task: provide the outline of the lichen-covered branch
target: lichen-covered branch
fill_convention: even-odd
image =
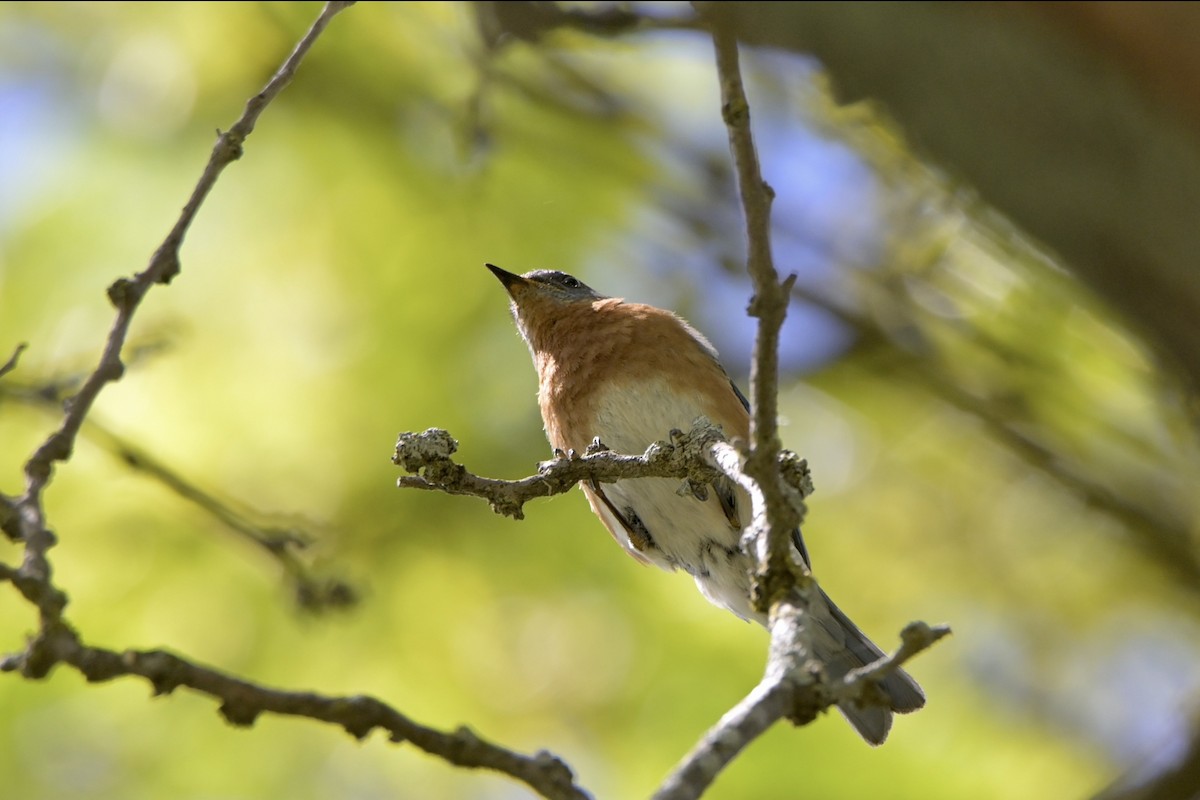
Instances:
[[[443,491],[450,494],[474,496],[486,500],[494,512],[523,520],[523,505],[531,499],[565,493],[582,481],[613,482],[624,479],[653,477],[681,479],[680,493],[697,492],[723,473],[708,454],[718,445],[729,447],[720,428],[700,417],[689,432],[670,431],[668,440],[653,443],[642,456],[613,453],[597,440],[583,453],[557,453],[555,459],[540,463],[536,474],[512,482],[477,476],[451,459],[459,444],[442,429],[430,429],[422,433],[404,433],[399,436],[392,461],[412,474],[398,479],[398,487]]]

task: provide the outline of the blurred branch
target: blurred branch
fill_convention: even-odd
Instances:
[[[6,374],[15,369],[18,363],[21,353],[29,346],[25,343],[19,343],[12,354],[4,364],[0,366],[0,378]]]
[[[1185,752],[1171,765],[1154,770],[1152,777],[1147,777],[1142,769],[1122,776],[1095,796],[1092,800],[1195,800],[1200,794],[1200,727],[1194,726]]]
[[[1193,393],[1200,384],[1200,289],[1194,255],[1200,248],[1200,228],[1195,224],[1196,188],[1200,183],[1200,101],[1195,90],[1198,68],[1193,44],[1200,29],[1200,7],[1187,3],[807,3],[734,3],[740,38],[751,45],[783,48],[818,58],[829,72],[843,103],[868,98],[883,105],[925,153],[972,185],[995,208],[1057,253],[1068,267],[1126,317],[1155,346],[1166,369],[1187,380]]]
[[[947,377],[934,358],[923,352],[915,352],[876,318],[838,303],[820,293],[793,287],[793,296],[828,312],[859,335],[860,340],[886,349],[887,357],[878,366],[896,379],[925,390],[956,409],[980,421],[996,441],[1016,457],[1083,499],[1088,506],[1112,517],[1127,529],[1133,541],[1184,588],[1193,593],[1200,591],[1200,553],[1195,548],[1189,523],[1160,506],[1147,506],[1094,480],[1068,463],[1067,457],[1039,438],[1029,424],[1023,424],[987,397],[972,392]]]
[[[310,546],[312,537],[293,527],[281,527],[256,523],[245,514],[197,486],[151,455],[97,425],[96,431],[111,450],[131,468],[153,478],[183,498],[218,520],[231,530],[269,555],[282,569],[293,590],[296,603],[305,610],[315,612],[352,606],[358,602],[358,592],[351,584],[337,578],[316,576],[297,553]]]
[[[317,612],[348,607],[357,603],[359,593],[352,584],[338,578],[317,576],[299,553],[311,545],[313,537],[295,526],[284,527],[255,521],[252,514],[237,508],[232,504],[201,488],[155,456],[115,433],[89,416],[80,432],[117,457],[128,467],[149,477],[219,521],[223,526],[260,550],[281,567],[298,606],[306,611]],[[62,404],[64,389],[72,384],[71,380],[51,379],[40,385],[0,384],[0,399],[9,398],[21,403],[41,408],[56,409]]]
[[[611,37],[648,30],[695,30],[700,26],[693,16],[665,17],[648,16],[618,5],[588,9],[565,7],[556,2],[506,0],[502,2],[481,0],[473,3],[477,27],[490,47],[509,37],[533,43],[547,33],[561,29],[572,29],[598,36]]]

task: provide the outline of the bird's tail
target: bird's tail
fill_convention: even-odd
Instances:
[[[825,665],[828,679],[838,681],[853,669],[868,665],[884,655],[833,602],[822,590],[820,594],[830,614],[814,613],[813,617],[819,624],[820,630],[814,632],[814,653]],[[890,709],[878,706],[858,706],[849,702],[839,704],[839,709],[865,740],[874,745],[883,744],[891,727],[893,713],[907,713],[921,708],[925,702],[925,695],[914,679],[902,670],[897,670],[881,681],[879,685],[890,701]]]

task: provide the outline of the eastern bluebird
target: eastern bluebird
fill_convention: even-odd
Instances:
[[[715,350],[705,337],[675,314],[655,307],[602,296],[572,276],[559,271],[535,270],[520,276],[488,264],[509,294],[516,323],[532,354],[539,380],[539,405],[550,445],[561,450],[582,452],[595,437],[615,452],[638,454],[673,429],[688,429],[697,417],[705,416],[730,436],[749,438],[748,403],[720,364]],[[593,510],[621,546],[638,561],[690,574],[708,601],[766,626],[766,616],[753,608],[750,597],[753,557],[739,547],[742,530],[749,521],[750,501],[745,491],[727,479],[716,480],[705,499],[677,493],[678,480],[645,478],[602,485],[593,482],[582,487]],[[881,651],[820,591],[811,606],[813,647],[832,681],[883,656]],[[914,679],[899,670],[879,683],[891,702],[891,709],[840,704],[840,710],[868,743],[884,742],[895,713],[919,709],[926,699]],[[799,557],[811,564],[798,529],[792,536]]]

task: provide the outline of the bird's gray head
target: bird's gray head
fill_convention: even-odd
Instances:
[[[602,299],[603,297],[578,279],[562,271],[550,270],[534,270],[521,275],[514,274],[491,264],[485,265],[492,271],[505,287],[518,310],[536,298],[540,301],[561,304]]]

